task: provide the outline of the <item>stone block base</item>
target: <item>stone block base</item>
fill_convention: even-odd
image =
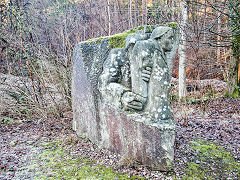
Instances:
[[[105,148],[111,151],[122,155],[123,158],[129,158],[134,159],[140,163],[151,168],[153,170],[168,171],[171,167],[174,157],[175,123],[171,117],[167,99],[167,93],[162,94],[162,90],[167,92],[170,85],[164,82],[158,86],[155,80],[149,83],[149,92],[151,92],[148,101],[153,103],[148,106],[149,111],[139,111],[135,113],[126,111],[114,105],[113,101],[105,101],[99,90],[99,78],[103,71],[104,63],[109,60],[108,56],[110,51],[110,40],[114,37],[105,37],[100,42],[83,42],[77,45],[74,50],[73,59],[72,92],[73,124],[73,128],[79,136],[88,138],[101,148]],[[158,77],[157,70],[153,70],[151,78]],[[167,71],[162,68],[160,73],[164,73],[168,77]],[[118,95],[113,94],[113,100]],[[160,107],[154,109],[153,106]],[[160,116],[160,112],[165,112]],[[115,37],[119,38],[119,34]],[[121,52],[125,52],[123,48]],[[116,50],[118,53],[121,50]]]
[[[103,148],[107,148],[113,152],[121,154],[125,158],[133,158],[137,161],[144,165],[149,167],[153,170],[167,171],[171,169],[172,163],[174,156],[174,152],[175,130],[173,126],[165,125],[160,125],[156,126],[152,125],[146,125],[145,123],[138,121],[134,115],[129,115],[123,112],[119,112],[119,111],[107,105],[102,104],[100,112],[101,122],[101,139],[98,144]]]

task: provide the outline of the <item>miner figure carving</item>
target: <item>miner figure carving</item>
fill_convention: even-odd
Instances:
[[[119,49],[112,49],[110,52],[108,57],[104,63],[103,67],[103,71],[99,79],[99,89],[104,100],[126,111],[131,111],[139,113],[148,113],[155,119],[159,119],[163,120],[171,118],[171,112],[170,114],[168,95],[169,97],[170,86],[169,65],[172,60],[171,58],[167,58],[166,53],[171,51],[173,49],[173,45],[179,45],[173,42],[177,39],[175,34],[173,28],[165,26],[159,26],[152,31],[152,33],[144,33],[140,32],[129,35],[126,39],[126,44],[125,48]]]

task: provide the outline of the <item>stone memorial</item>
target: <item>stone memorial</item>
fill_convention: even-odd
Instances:
[[[120,154],[124,158],[131,158],[149,167],[153,170],[168,171],[171,167],[174,157],[175,123],[169,107],[169,97],[171,74],[174,59],[179,41],[179,29],[175,22],[160,26],[148,26],[136,28],[114,36],[99,38],[79,43],[75,48],[73,58],[72,94],[73,122],[73,128],[79,136],[88,138],[101,148],[106,148],[113,152]]]

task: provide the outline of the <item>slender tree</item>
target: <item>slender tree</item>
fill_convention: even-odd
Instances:
[[[188,7],[187,1],[184,0],[181,4],[182,18],[182,20],[180,26],[181,39],[179,47],[179,98],[180,100],[186,97],[186,36],[185,31],[188,19],[188,12],[187,5]]]
[[[240,93],[239,90],[240,92],[240,1],[238,0],[229,0],[228,3],[229,10],[230,14],[230,20],[232,36],[232,56],[230,62],[230,75],[228,80],[229,86],[229,94],[234,97],[239,97]]]

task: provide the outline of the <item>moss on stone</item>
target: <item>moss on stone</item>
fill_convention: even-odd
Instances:
[[[95,43],[98,44],[100,44],[103,39],[103,37],[99,37],[99,38],[90,39],[84,42],[87,42],[91,44],[91,45]]]
[[[92,46],[94,43],[99,44],[101,43],[103,39],[108,38],[109,43],[109,47],[110,49],[119,48],[124,48],[125,46],[126,38],[128,35],[136,33],[138,31],[145,31],[149,33],[151,33],[156,27],[161,26],[167,26],[175,28],[178,27],[178,24],[174,22],[173,23],[169,23],[160,25],[149,25],[136,27],[132,29],[126,31],[122,33],[117,34],[110,36],[96,38],[87,40],[88,41],[84,41],[84,43],[86,42],[91,44]]]
[[[136,33],[136,29],[131,29],[133,30],[129,30],[122,33],[111,36],[109,36],[109,46],[111,49],[114,48],[124,48],[125,46],[126,38],[128,35]]]
[[[170,22],[172,23],[167,23],[166,26],[170,27],[175,28],[179,27],[178,23],[174,22]]]
[[[137,30],[140,30],[140,27],[139,29],[135,28],[130,30],[129,30],[122,33],[116,34],[115,35],[102,37],[90,39],[86,41],[80,42],[83,43],[88,43],[92,45],[95,44],[101,44],[102,40],[106,38],[108,39],[109,43],[109,47],[110,49],[117,48],[124,48],[125,46],[125,40],[127,36],[131,34],[136,33]]]

